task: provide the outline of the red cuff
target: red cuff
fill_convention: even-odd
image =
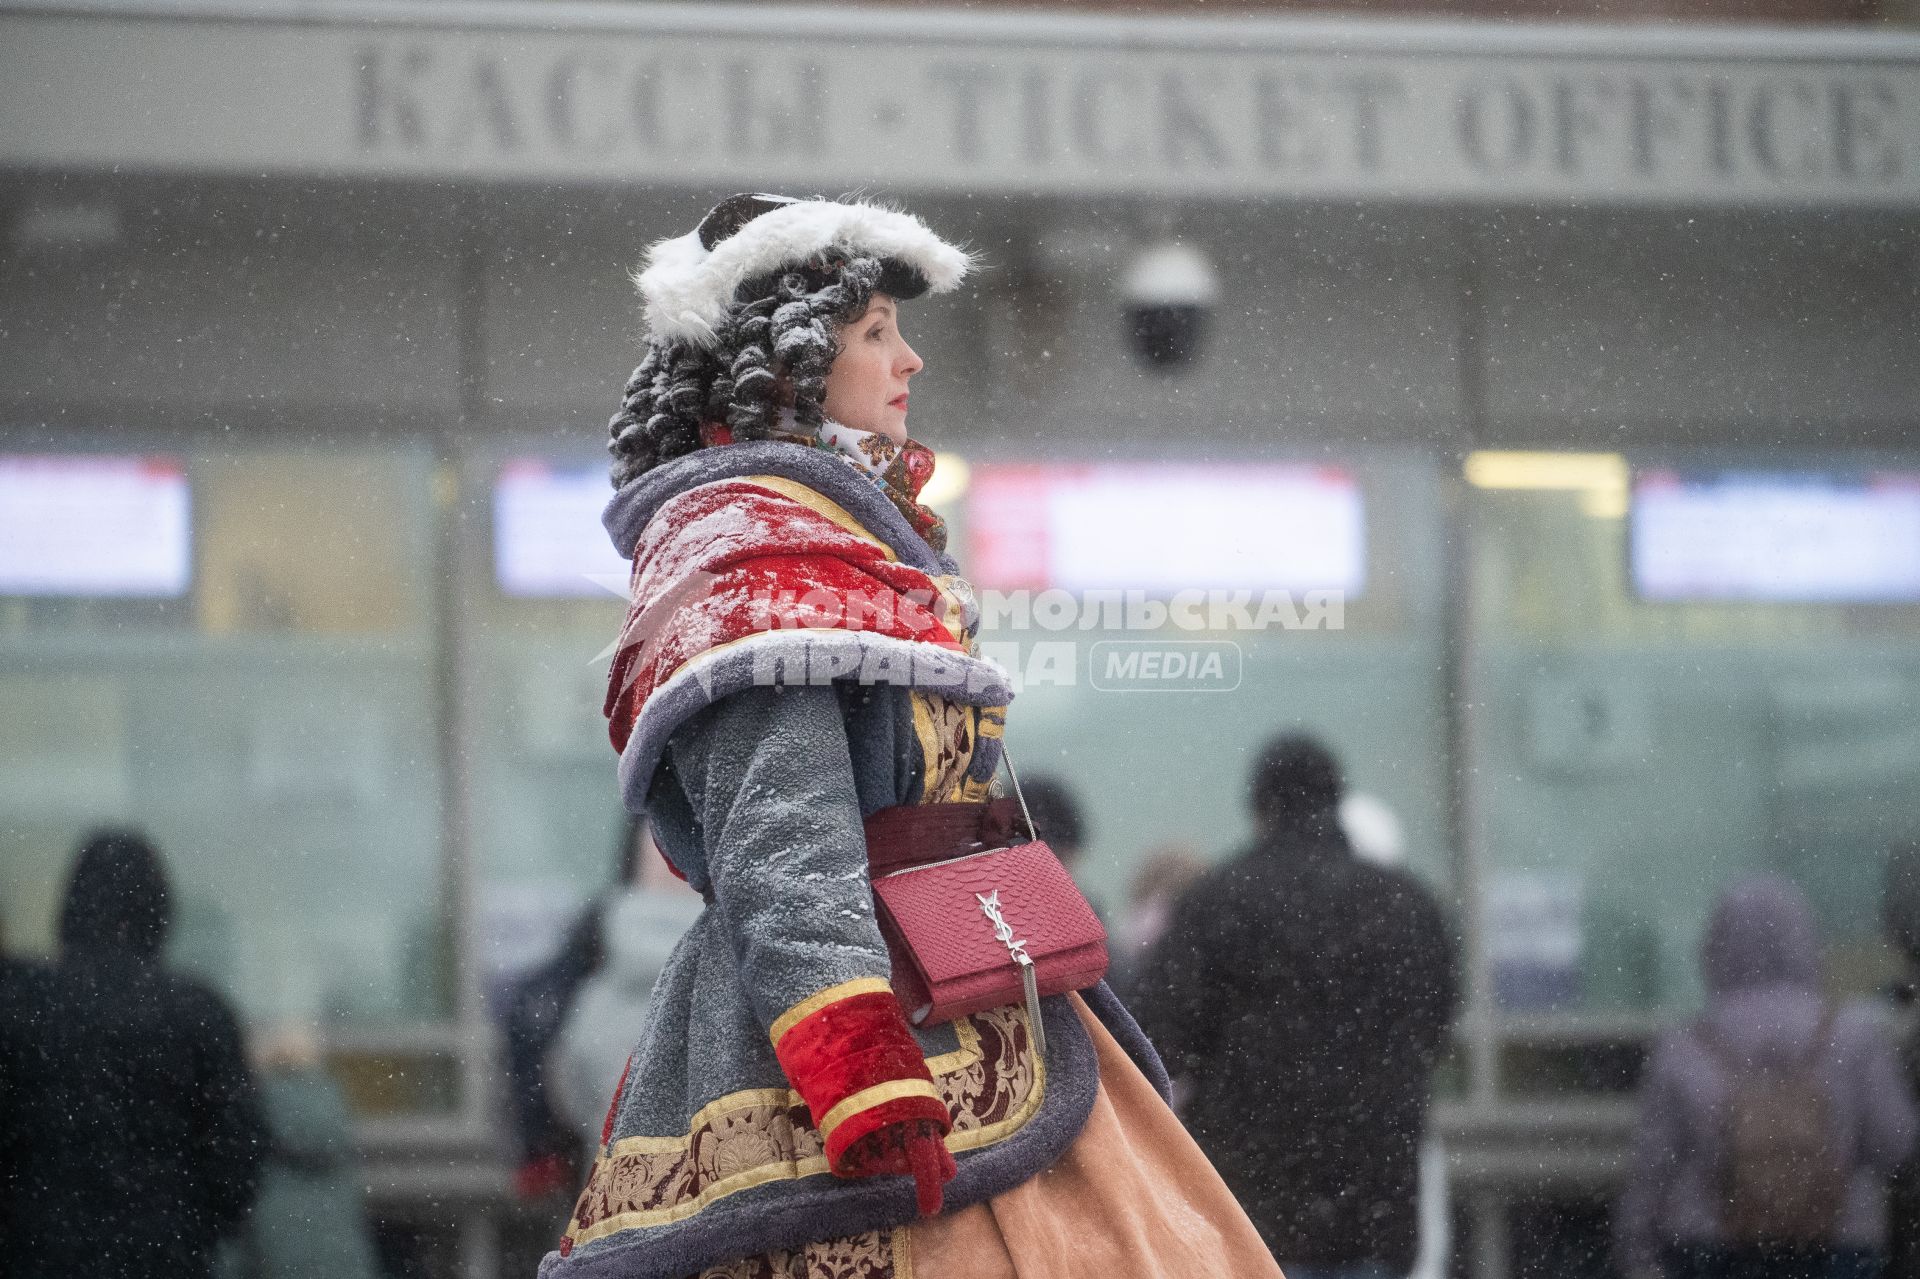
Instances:
[[[822,1134],[830,1167],[839,1175],[860,1175],[843,1157],[851,1144],[886,1125],[915,1119],[933,1122],[942,1136],[951,1130],[950,1116],[889,985],[884,979],[864,978],[834,986],[800,1003],[776,1020],[770,1031],[777,1057]]]

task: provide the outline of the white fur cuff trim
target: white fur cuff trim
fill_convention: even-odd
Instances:
[[[960,283],[973,261],[968,253],[944,241],[913,215],[869,204],[817,200],[795,202],[757,216],[709,253],[694,233],[657,242],[648,251],[644,266],[633,278],[645,302],[645,318],[650,336],[710,342],[740,283],[836,246],[855,253],[893,259],[918,270],[934,293],[948,292]]]

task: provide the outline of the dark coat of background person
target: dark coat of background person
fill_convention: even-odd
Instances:
[[[1911,1155],[1895,1172],[1889,1190],[1889,1230],[1886,1279],[1920,1279],[1920,1156]],[[1909,1097],[1920,1099],[1920,1017],[1914,1016],[1911,1002],[1908,1009],[1907,1030],[1900,1047],[1902,1071]],[[1909,987],[1908,999],[1915,997]]]
[[[60,962],[14,984],[0,1015],[0,1068],[8,1101],[0,1119],[0,1237],[7,1239],[6,1273],[16,1279],[84,1274],[90,1279],[190,1278],[209,1274],[216,1242],[242,1224],[254,1197],[265,1140],[256,1087],[247,1069],[235,1017],[213,991],[161,967],[160,956],[170,917],[166,879],[156,852],[135,834],[109,833],[88,840],[78,858],[59,925]]]
[[[1910,1099],[1920,1100],[1920,841],[1895,849],[1888,861],[1883,906],[1883,923],[1886,936],[1905,958],[1908,969],[1896,992],[1902,1011],[1901,1066]],[[1893,1175],[1889,1198],[1889,1229],[1886,1279],[1920,1279],[1920,1153],[1910,1155]]]
[[[1007,790],[1023,798],[1035,831],[1076,879],[1082,874],[1090,833],[1089,821],[1073,790],[1063,779],[1044,773],[1021,780],[1017,788],[1010,785]],[[1108,925],[1107,914],[1099,902],[1089,897],[1087,901],[1104,927]]]
[[[508,998],[504,1024],[506,1074],[518,1163],[515,1188],[524,1199],[575,1189],[584,1172],[580,1162],[577,1137],[551,1103],[544,1074],[546,1058],[580,989],[601,966],[604,950],[601,933],[604,904],[597,899],[580,912],[552,956],[516,982]]]
[[[602,968],[606,953],[604,932],[607,897],[602,894],[580,911],[550,958],[521,977],[510,989],[504,1015],[505,1062],[510,1109],[517,1159],[515,1190],[525,1201],[575,1192],[585,1174],[577,1132],[555,1104],[546,1075],[548,1058],[582,987]],[[639,823],[631,817],[624,822],[617,856],[616,888],[633,880],[643,840]]]
[[[1251,786],[1259,833],[1253,846],[1201,878],[1184,897],[1133,989],[1135,1014],[1174,1072],[1193,1089],[1182,1115],[1283,1266],[1381,1263],[1405,1273],[1417,1259],[1418,1148],[1429,1106],[1431,1077],[1458,1000],[1457,947],[1446,918],[1428,891],[1409,875],[1357,860],[1337,824],[1340,772],[1329,754],[1306,739],[1284,737],[1266,749]]]
[[[0,937],[0,1257],[10,1256],[12,1242],[7,1219],[6,1203],[12,1192],[15,1155],[11,1144],[19,1127],[15,1102],[17,1087],[13,1079],[8,1048],[15,1036],[25,1031],[26,1019],[22,1010],[39,1002],[40,974],[36,966],[20,961],[6,952],[4,937]],[[4,920],[4,911],[0,911],[0,920]]]
[[[1023,796],[1037,833],[1070,869],[1077,864],[1084,851],[1088,834],[1086,821],[1080,805],[1069,786],[1062,780],[1047,774],[1040,774],[1024,780],[1018,792]]]

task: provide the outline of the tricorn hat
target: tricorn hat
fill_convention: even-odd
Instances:
[[[956,288],[972,264],[969,253],[941,239],[913,215],[869,203],[795,199],[777,195],[750,193],[731,196],[711,210],[692,233],[654,243],[634,279],[644,301],[649,336],[709,344],[745,282],[833,250],[883,261],[882,290],[902,299]]]

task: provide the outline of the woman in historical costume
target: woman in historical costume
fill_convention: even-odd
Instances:
[[[918,1028],[901,1011],[870,885],[866,818],[918,805],[989,805],[1009,691],[1003,671],[974,654],[978,607],[946,550],[943,522],[917,500],[934,455],[906,435],[907,385],[922,363],[899,332],[900,303],[959,285],[970,259],[911,216],[868,204],[737,195],[714,209],[691,234],[654,245],[637,280],[647,310],[648,348],[612,424],[615,488],[604,523],[633,568],[631,607],[616,650],[606,707],[626,806],[650,817],[662,852],[709,904],[669,962],[606,1120],[600,1152],[559,1248],[542,1263],[543,1279],[683,1279],[687,1276],[984,1279],[989,1276],[1278,1276],[1255,1231],[1164,1102],[1165,1075],[1151,1047],[1104,985],[1041,1000],[1040,1036],[1021,1002]]]

